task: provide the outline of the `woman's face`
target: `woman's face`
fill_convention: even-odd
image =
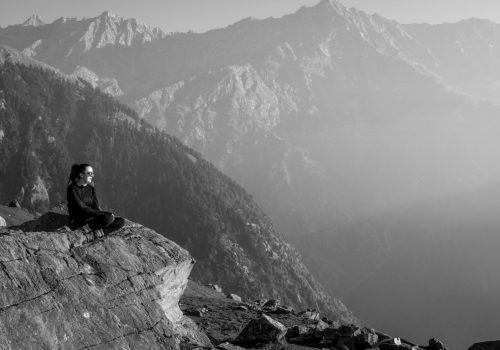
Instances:
[[[91,184],[93,180],[94,176],[93,168],[89,166],[85,169],[84,173],[81,173],[80,176],[81,182],[84,184]]]

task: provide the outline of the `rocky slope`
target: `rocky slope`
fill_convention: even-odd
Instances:
[[[410,57],[419,62],[450,85],[459,89],[465,93],[500,105],[498,96],[500,76],[500,69],[497,63],[500,52],[500,43],[499,39],[500,25],[487,20],[470,18],[453,24],[429,25],[403,25],[404,29],[409,33],[413,40],[419,43],[421,47],[428,49],[416,51],[406,46],[405,51]]]
[[[417,350],[421,349],[432,350],[446,350],[445,344],[433,337],[420,345],[407,339],[391,336],[370,328],[344,324],[340,325],[322,316],[313,309],[298,311],[281,304],[279,300],[238,301],[227,298],[221,293],[193,282],[190,282],[180,302],[184,313],[194,320],[197,324],[210,338],[215,346],[220,349],[240,350],[244,348],[263,349],[304,349],[313,348],[356,350],[374,349],[389,350]]]
[[[188,319],[182,315],[178,302],[185,289],[194,261],[187,251],[152,230],[129,221],[126,226],[114,235],[82,246],[82,232],[69,230],[66,226],[67,218],[63,211],[53,210],[35,221],[30,221],[16,227],[2,228],[0,232],[1,297],[0,302],[0,349],[20,348],[27,349],[52,348],[79,349],[180,349],[181,342],[210,346],[208,338]]]

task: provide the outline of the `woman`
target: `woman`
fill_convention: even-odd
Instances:
[[[115,218],[113,214],[109,212],[102,211],[97,198],[93,184],[94,173],[92,167],[88,164],[74,164],[71,169],[67,191],[67,197],[69,217],[69,226],[73,231],[86,225],[93,231],[86,234],[87,241],[102,237],[106,234],[117,230],[124,226],[125,220],[119,217]]]

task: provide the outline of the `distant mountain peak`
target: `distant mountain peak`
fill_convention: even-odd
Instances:
[[[103,12],[100,16],[101,17],[110,17],[114,18],[119,17],[116,14],[110,11],[107,10]]]
[[[334,10],[338,12],[343,12],[347,9],[346,8],[340,1],[336,0],[321,0],[316,7],[321,8],[326,8],[330,10]]]
[[[107,10],[98,16],[98,18],[103,19],[109,19],[121,21],[123,20],[123,18],[114,13],[110,11]]]
[[[24,26],[40,26],[45,24],[45,22],[43,22],[42,17],[37,14],[33,14],[24,22],[21,24]]]

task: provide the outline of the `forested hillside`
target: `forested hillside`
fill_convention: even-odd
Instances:
[[[138,119],[133,111],[83,81],[73,82],[53,71],[11,63],[7,61],[0,68],[0,198],[2,202],[15,198],[24,206],[34,211],[41,212],[65,199],[68,171],[73,162],[87,162],[93,165],[96,175],[96,190],[105,208],[151,227],[187,248],[198,261],[192,276],[205,282],[220,283],[226,290],[238,293],[246,297],[281,296],[285,303],[296,305],[318,305],[335,317],[349,322],[355,319],[339,300],[330,298],[310,275],[294,248],[277,233],[269,220],[242,188],[207,162],[196,152],[184,146],[175,138],[156,130]]]

